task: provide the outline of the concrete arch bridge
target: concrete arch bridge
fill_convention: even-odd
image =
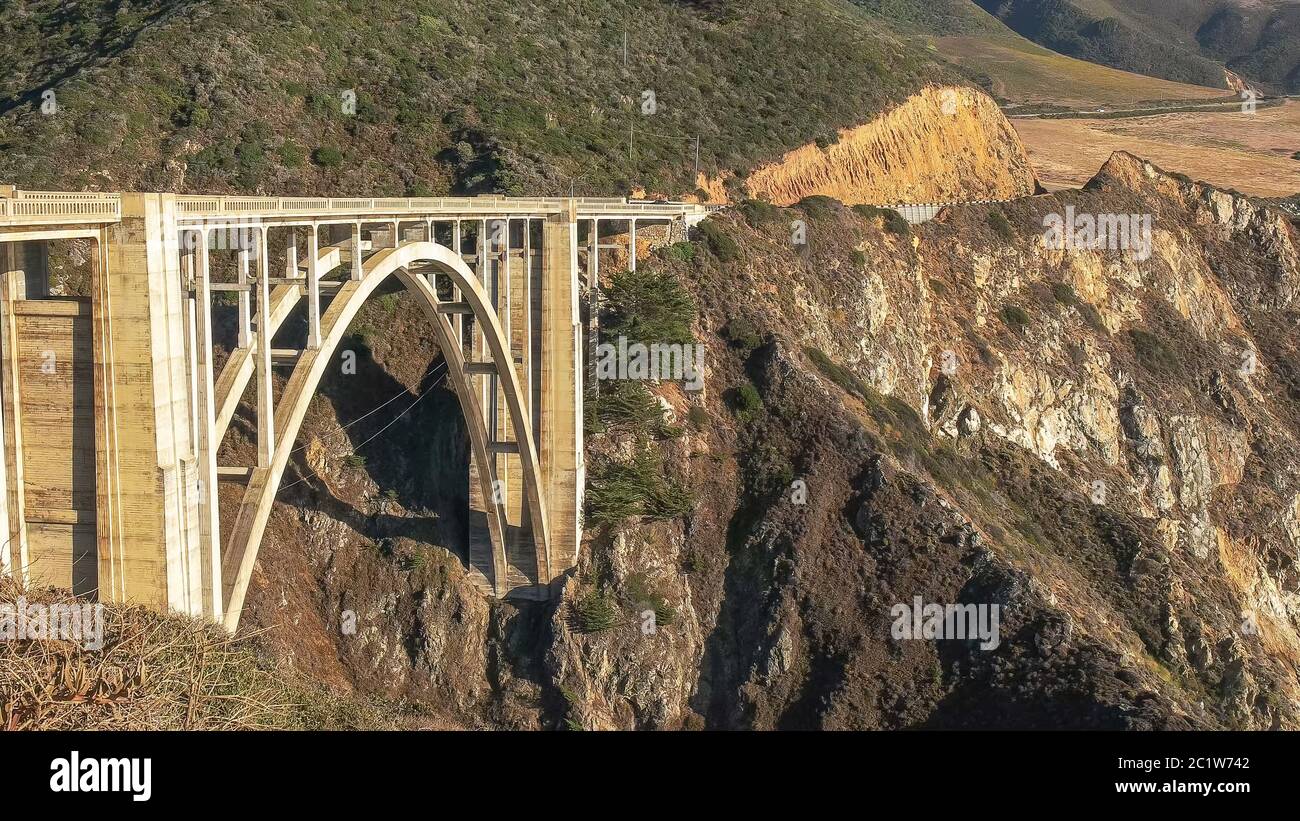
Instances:
[[[697,204],[581,198],[287,198],[28,192],[0,186],[0,431],[5,459],[0,478],[1,571],[99,596],[209,618],[236,629],[256,556],[304,414],[354,315],[382,284],[394,279],[417,299],[430,322],[466,422],[471,447],[469,569],[486,595],[547,598],[551,581],[574,564],[581,535],[583,464],[582,359],[589,332],[582,310],[584,288],[597,281],[601,250],[625,249],[634,268],[638,228],[654,225],[660,238],[679,238],[708,211]],[[218,448],[249,386],[255,394],[256,463],[218,465]],[[88,296],[59,298],[50,292],[51,258],[67,256],[67,243],[86,258]],[[213,299],[234,300],[237,320],[233,349],[217,369]],[[242,496],[234,519],[222,522],[216,498],[220,482],[238,482]],[[601,228],[621,229],[627,244],[601,242]],[[277,392],[273,369],[288,371]]]

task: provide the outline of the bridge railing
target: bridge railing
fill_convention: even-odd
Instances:
[[[580,216],[612,218],[657,218],[705,215],[709,207],[685,202],[628,200],[623,198],[510,197],[491,195],[464,197],[366,198],[264,197],[205,195],[175,195],[178,214],[184,219],[236,218],[245,219],[287,217],[350,217],[405,215],[461,215],[482,217],[544,214],[564,211],[572,205]],[[65,222],[114,222],[121,219],[121,194],[111,193],[49,192],[23,191],[0,185],[0,220],[13,224],[33,224]]]
[[[510,197],[489,195],[468,197],[410,198],[361,198],[259,197],[178,195],[176,199],[178,211],[183,217],[204,218],[219,216],[257,216],[276,217],[345,215],[436,214],[472,214],[477,215],[554,213],[565,209],[572,203],[580,214],[628,217],[676,216],[704,211],[704,207],[692,203],[636,201],[619,198]]]
[[[0,192],[0,222],[15,224],[51,224],[55,223],[116,222],[121,219],[121,200],[119,194],[67,192],[29,192],[8,188]]]

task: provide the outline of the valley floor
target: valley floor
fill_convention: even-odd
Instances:
[[[1300,125],[1300,102],[1291,99],[1281,105],[1257,108],[1254,114],[1215,112],[1184,112],[1141,117],[1110,119],[1021,119],[1012,121],[1027,149],[1035,171],[1043,185],[1050,190],[1079,186],[1087,181],[1115,150],[1137,153],[1166,168],[1176,168],[1191,177],[1258,196],[1288,196],[1300,190]]]

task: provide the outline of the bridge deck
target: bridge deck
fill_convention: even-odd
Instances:
[[[177,218],[184,225],[226,220],[246,222],[301,220],[325,222],[401,218],[468,219],[510,216],[537,217],[572,211],[578,219],[672,219],[707,215],[710,207],[693,203],[627,200],[623,198],[510,197],[491,195],[467,197],[383,198],[342,198],[176,195]],[[0,227],[69,224],[112,224],[121,220],[121,195],[116,193],[26,192],[10,186],[0,186]]]

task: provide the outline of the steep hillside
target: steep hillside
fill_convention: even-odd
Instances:
[[[915,0],[851,0],[854,4],[870,14],[888,22],[892,26],[903,32],[927,35],[946,35],[962,33],[981,33],[996,34],[1005,32],[1004,26],[969,0],[932,0],[928,3]]]
[[[689,193],[695,188],[693,138],[699,136],[701,168],[711,175],[743,173],[791,148],[857,124],[945,73],[921,47],[896,40],[882,23],[844,0],[814,0],[795,9],[775,0],[740,0],[724,4],[618,0],[599,4],[452,0],[302,0],[189,2],[185,0],[26,0],[0,9],[0,179],[25,187],[296,193],[409,194],[491,190],[527,194],[610,193],[641,187],[653,192]]]
[[[815,197],[790,210],[751,201],[714,219],[696,242],[663,248],[632,277],[608,281],[612,301],[689,323],[708,351],[706,389],[693,397],[671,382],[651,388],[658,406],[633,385],[604,385],[590,436],[589,540],[559,603],[517,606],[477,599],[454,556],[390,537],[403,528],[400,508],[328,482],[307,482],[281,497],[258,571],[247,620],[282,636],[281,650],[306,667],[327,659],[341,685],[371,688],[470,727],[1298,727],[1300,496],[1300,376],[1295,369],[1300,234],[1279,211],[1166,173],[1132,156],[1116,155],[1087,189],[1022,199],[999,209],[969,206],[913,229]],[[1001,642],[900,640],[891,630],[891,608],[919,596],[925,601],[1000,605]],[[1046,248],[1043,218],[1071,206],[1080,213],[1151,214],[1151,242],[1128,251]],[[653,295],[670,292],[684,282],[699,313]],[[365,614],[354,637],[336,628],[343,607]],[[794,218],[809,226],[807,246],[789,244]],[[390,354],[418,372],[427,356]],[[665,424],[642,409],[669,407]],[[399,440],[424,428],[396,425]]]

